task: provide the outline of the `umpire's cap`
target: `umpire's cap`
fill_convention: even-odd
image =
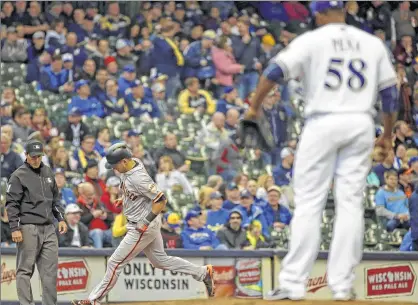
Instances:
[[[132,154],[126,143],[116,143],[109,148],[107,152],[106,157],[107,162],[106,167],[108,169],[112,169],[117,163],[126,158],[131,158]]]
[[[26,153],[30,155],[30,157],[34,157],[43,155],[44,153],[44,148],[43,143],[35,139],[31,139],[33,140],[29,140],[25,145],[25,149]]]

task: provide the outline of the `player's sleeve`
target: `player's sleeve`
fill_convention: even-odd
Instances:
[[[23,187],[17,175],[12,175],[9,180],[7,187],[6,196],[6,208],[8,215],[9,221],[9,225],[12,232],[20,230],[20,219],[19,217],[20,213],[21,203],[24,193]]]
[[[310,43],[309,42],[309,35],[308,33],[296,38],[285,48],[274,57],[270,62],[264,73],[264,76],[273,81],[279,82],[279,78],[280,78],[286,81],[297,78],[302,76],[303,64],[308,61],[310,57],[309,50]],[[280,73],[282,76],[280,77]]]
[[[139,193],[148,198],[154,202],[158,202],[159,199],[164,196],[164,194],[153,180],[147,173],[140,171],[141,172],[137,172],[137,174],[133,176],[133,181],[134,179],[135,183],[130,179],[129,180],[131,186],[139,192]]]
[[[381,54],[377,69],[378,85],[378,89],[382,102],[382,110],[386,113],[390,113],[397,112],[398,108],[398,90],[396,86],[397,82],[397,76],[388,53],[385,48],[382,41],[380,51],[381,49]]]

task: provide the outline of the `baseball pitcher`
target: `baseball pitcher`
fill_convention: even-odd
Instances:
[[[105,297],[114,286],[125,265],[143,251],[153,266],[157,268],[190,274],[196,281],[203,281],[207,290],[208,296],[213,296],[214,292],[213,271],[212,265],[202,266],[197,266],[181,258],[168,256],[164,250],[162,237],[160,232],[161,222],[161,214],[167,202],[166,198],[148,174],[140,160],[132,158],[132,154],[125,143],[111,145],[106,156],[107,162],[106,167],[115,169],[122,174],[120,187],[123,193],[123,212],[128,221],[128,232],[109,260],[104,278],[91,293],[88,300],[73,300],[72,305],[97,305]]]
[[[391,137],[397,109],[397,100],[396,75],[383,42],[378,38],[345,23],[344,5],[342,1],[311,1],[311,10],[319,27],[296,38],[271,61],[260,80],[246,119],[263,119],[258,115],[263,100],[276,83],[298,78],[303,81],[305,96],[305,124],[296,155],[294,167],[294,194],[295,210],[291,225],[290,248],[283,262],[279,277],[279,287],[268,294],[267,299],[272,300],[288,299],[297,300],[305,298],[307,279],[316,259],[321,240],[320,235],[321,214],[326,202],[327,194],[333,179],[336,204],[335,208],[336,214],[332,241],[328,258],[328,284],[335,300],[348,300],[355,297],[353,289],[354,272],[362,257],[364,225],[363,193],[366,183],[366,178],[371,166],[371,153],[374,145],[375,131],[373,118],[376,99],[379,93],[382,101],[384,124],[384,133],[376,144],[383,147],[384,152],[391,150]]]

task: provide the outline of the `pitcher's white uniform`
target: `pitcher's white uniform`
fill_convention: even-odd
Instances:
[[[326,25],[298,37],[272,60],[280,66],[286,79],[299,78],[303,81],[306,105],[305,110],[306,121],[297,152],[294,167],[294,198],[296,209],[291,224],[291,235],[289,252],[283,261],[281,272],[279,276],[280,288],[290,291],[293,298],[303,298],[305,294],[305,285],[316,258],[320,243],[320,233],[321,215],[332,179],[334,179],[334,191],[336,203],[333,238],[328,259],[328,284],[334,293],[341,293],[350,289],[354,278],[354,268],[360,262],[362,254],[364,222],[363,209],[363,192],[371,163],[371,154],[374,142],[373,106],[377,99],[378,91],[396,84],[396,75],[382,41],[376,37],[349,25],[336,23]]]
[[[202,281],[206,274],[206,267],[198,266],[180,258],[176,257],[167,256],[164,250],[163,241],[160,231],[161,225],[161,215],[157,216],[151,223],[145,233],[141,233],[136,230],[136,223],[141,219],[145,218],[151,210],[152,204],[162,193],[148,174],[142,162],[138,159],[134,159],[137,164],[133,169],[121,175],[121,188],[123,192],[123,212],[128,221],[128,231],[118,247],[108,261],[107,271],[103,280],[94,288],[89,297],[92,304],[98,304],[114,286],[120,273],[128,262],[134,258],[143,250],[144,253],[155,268],[170,270],[189,274],[198,281]]]

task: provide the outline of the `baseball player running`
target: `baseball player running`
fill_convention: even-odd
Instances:
[[[168,256],[164,250],[162,237],[160,232],[161,222],[161,214],[167,202],[166,197],[150,177],[140,160],[132,158],[132,154],[125,143],[111,145],[106,156],[107,162],[106,167],[115,169],[122,174],[120,187],[123,193],[123,211],[128,221],[128,232],[109,260],[104,279],[93,290],[87,300],[73,300],[72,305],[97,305],[105,297],[114,286],[120,273],[127,263],[143,251],[154,267],[189,274],[195,279],[204,283],[209,297],[214,295],[213,269],[212,265],[202,266],[197,266],[181,258]]]
[[[391,133],[396,116],[397,102],[396,75],[383,42],[376,37],[346,24],[342,1],[313,1],[310,6],[318,28],[296,38],[270,62],[259,82],[247,119],[257,118],[263,100],[277,82],[298,78],[303,81],[306,101],[305,114],[306,119],[296,156],[294,167],[294,199],[296,208],[291,224],[290,248],[282,263],[279,278],[279,288],[268,293],[266,299],[271,300],[289,299],[296,300],[305,299],[307,279],[316,258],[320,243],[320,231],[321,215],[332,180],[334,178],[334,191],[336,202],[333,238],[328,259],[328,284],[335,300],[346,300],[354,298],[353,285],[355,268],[360,262],[362,254],[364,222],[362,201],[367,175],[371,165],[371,154],[374,142],[373,106],[379,91],[382,102],[384,125],[384,133],[377,141],[377,145],[382,146],[386,154],[391,148]]]

